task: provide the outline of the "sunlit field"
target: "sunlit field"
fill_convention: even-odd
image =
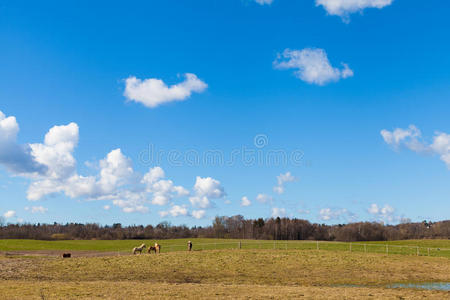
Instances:
[[[0,280],[0,299],[60,299],[83,298],[94,299],[159,298],[252,298],[359,299],[363,298],[382,299],[412,299],[426,297],[430,299],[447,299],[450,295],[448,291],[413,289],[391,289],[389,285],[401,283],[450,282],[450,261],[448,257],[436,257],[413,253],[386,253],[354,250],[356,244],[352,244],[352,252],[348,243],[320,243],[317,251],[317,242],[251,241],[209,239],[192,239],[195,251],[186,251],[186,240],[158,240],[163,247],[162,254],[131,255],[131,248],[140,244],[140,240],[112,241],[54,241],[0,240]],[[431,246],[448,247],[449,241],[415,241],[393,242],[388,244],[403,244],[426,249]],[[75,254],[73,258],[63,259],[57,254],[71,251]],[[366,248],[385,246],[378,243],[365,243]],[[82,253],[98,253],[103,255],[86,257]],[[147,240],[147,245],[156,242]]]

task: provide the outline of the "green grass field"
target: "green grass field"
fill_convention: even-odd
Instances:
[[[317,246],[321,250],[395,254],[445,257],[450,258],[450,240],[416,240],[396,241],[344,243],[340,242],[290,241],[241,240],[223,239],[191,239],[194,245],[194,250],[239,249],[237,248],[248,249],[317,250]],[[138,246],[142,243],[149,245],[155,244],[156,240],[69,240],[57,241],[23,240],[0,240],[0,251],[19,251],[42,250],[81,251],[117,252],[122,253],[130,252],[133,247]],[[162,246],[162,252],[185,251],[188,239],[175,239],[171,240],[157,240]]]

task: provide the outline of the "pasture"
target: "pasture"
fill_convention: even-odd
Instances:
[[[425,297],[429,299],[450,299],[450,292],[446,291],[411,289],[391,289],[386,286],[397,283],[450,282],[450,259],[445,256],[431,256],[405,252],[397,254],[376,252],[348,251],[349,243],[319,244],[319,251],[316,242],[304,242],[242,241],[240,250],[238,240],[192,239],[196,251],[186,252],[186,240],[157,241],[163,246],[161,254],[131,255],[131,249],[143,241],[49,241],[0,240],[0,251],[6,251],[0,257],[0,299],[73,299],[77,298],[94,299],[197,298],[266,299],[282,298],[287,299],[416,299]],[[54,253],[73,250],[108,254],[106,256],[78,257],[64,259],[54,256],[33,256],[33,251]],[[403,241],[391,243],[423,248],[435,247],[445,249],[450,241]],[[370,247],[382,247],[377,243],[366,243],[375,245]],[[30,255],[13,255],[24,252]],[[156,241],[144,241],[149,245]]]

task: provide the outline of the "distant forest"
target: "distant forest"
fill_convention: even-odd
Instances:
[[[174,226],[167,222],[163,222],[155,226],[123,226],[119,223],[108,226],[103,226],[96,224],[79,224],[75,223],[61,224],[5,224],[0,222],[0,239],[39,239],[43,240],[74,239],[101,239],[105,240],[124,239],[164,239],[187,238],[224,238],[247,239],[282,240],[314,240],[337,241],[374,241],[434,238],[450,239],[450,221],[410,223],[395,225],[385,225],[373,222],[365,222],[333,225],[313,224],[306,220],[285,218],[255,219],[245,219],[241,215],[231,217],[216,217],[211,226],[203,227]]]

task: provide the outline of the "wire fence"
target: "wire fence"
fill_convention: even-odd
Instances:
[[[446,248],[437,248],[421,246],[400,245],[388,244],[350,242],[352,243],[340,242],[312,241],[273,241],[251,240],[243,240],[241,241],[205,243],[194,243],[191,251],[218,250],[237,250],[241,249],[254,250],[261,249],[270,250],[319,250],[342,251],[368,253],[382,253],[388,255],[392,254],[422,256],[445,257],[450,258],[450,249]],[[161,252],[188,251],[187,244],[170,244],[164,245],[163,241],[162,244]]]

